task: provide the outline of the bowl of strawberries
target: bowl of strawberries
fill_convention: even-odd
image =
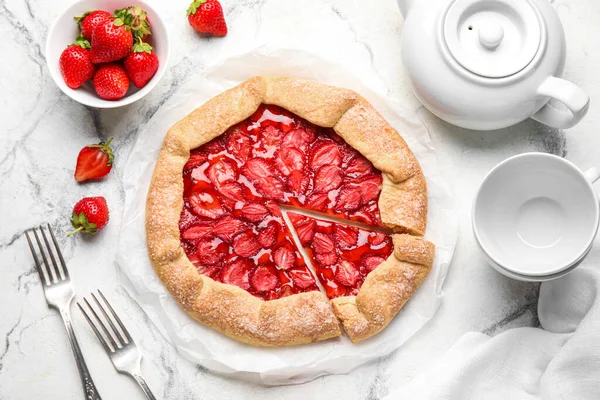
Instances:
[[[166,69],[169,57],[169,39],[167,29],[159,16],[151,6],[142,1],[127,4],[127,0],[80,0],[68,7],[57,19],[48,34],[46,46],[46,57],[49,70],[55,82],[63,92],[73,99],[85,105],[98,108],[114,108],[133,103],[146,95],[158,84]]]

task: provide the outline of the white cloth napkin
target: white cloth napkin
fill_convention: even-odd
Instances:
[[[407,399],[451,399],[469,400],[494,399],[511,400],[550,399],[589,400],[600,399],[600,268],[600,252],[593,251],[583,265],[565,277],[541,285],[538,308],[541,328],[518,328],[509,330],[492,337],[479,333],[466,333],[454,344],[430,370],[414,378],[410,383],[391,392],[384,400]]]

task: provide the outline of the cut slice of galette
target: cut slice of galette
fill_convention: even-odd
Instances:
[[[427,199],[425,180],[418,162],[401,137],[367,102],[354,92],[300,79],[281,77],[256,77],[215,97],[173,126],[166,135],[149,189],[146,213],[146,228],[149,257],[158,275],[184,310],[195,319],[237,340],[260,346],[284,346],[318,341],[341,335],[339,319],[352,340],[356,342],[372,335],[387,325],[427,274],[432,262],[433,245],[412,235],[423,235],[426,227]],[[356,282],[352,271],[340,272],[336,282],[349,283],[325,292],[332,298],[333,310],[300,254],[282,217],[280,206],[302,209],[403,234],[375,234],[384,244],[381,251],[366,248],[374,257],[360,264]],[[342,252],[346,236],[332,235],[332,246]],[[381,294],[374,300],[364,288],[372,287]],[[368,258],[360,248],[353,257]],[[317,277],[322,280],[322,271],[316,268]],[[373,302],[370,306],[363,304],[363,298]],[[364,268],[375,268],[370,274]]]

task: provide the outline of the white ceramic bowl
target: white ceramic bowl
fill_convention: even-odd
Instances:
[[[490,171],[484,180],[475,198],[472,216],[474,233],[480,247],[492,265],[501,273],[522,280],[541,280],[561,276],[581,261],[590,250],[598,229],[600,218],[599,199],[591,184],[600,178],[598,171],[594,168],[585,173],[568,161],[556,156],[542,153],[527,153],[507,159]]]
[[[111,0],[80,0],[75,2],[63,11],[56,20],[48,34],[46,45],[46,58],[48,67],[52,77],[60,89],[71,98],[85,105],[97,108],[114,108],[130,104],[140,99],[150,92],[157,84],[165,73],[168,64],[170,51],[168,33],[165,25],[159,15],[150,5],[143,1]],[[68,45],[74,43],[79,31],[74,16],[80,15],[89,10],[104,10],[112,13],[117,9],[136,4],[141,6],[147,13],[150,21],[152,33],[148,41],[152,45],[159,60],[159,67],[154,77],[141,90],[131,84],[126,96],[119,100],[114,101],[104,100],[96,94],[91,81],[89,81],[77,89],[71,89],[65,83],[59,65],[59,59],[62,52]]]

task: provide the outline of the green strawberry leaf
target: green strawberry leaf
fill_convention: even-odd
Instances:
[[[189,7],[186,13],[187,16],[189,16],[196,13],[197,9],[204,3],[208,0],[194,0]]]
[[[89,41],[81,34],[76,38],[76,39],[75,43],[72,45],[78,46],[85,49],[90,49],[91,47],[91,45]]]

